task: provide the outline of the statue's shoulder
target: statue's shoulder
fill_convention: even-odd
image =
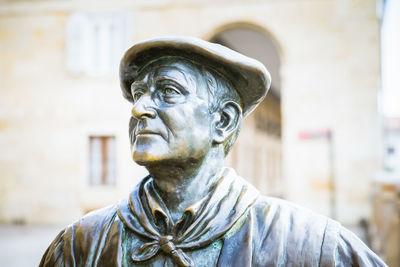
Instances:
[[[117,212],[117,205],[114,204],[97,210],[92,211],[88,213],[73,223],[70,227],[83,227],[86,229],[96,228],[100,227],[104,227],[105,224],[108,224],[116,218]]]
[[[253,206],[256,211],[260,213],[270,213],[274,214],[279,213],[282,217],[282,215],[292,217],[302,217],[305,219],[314,220],[316,219],[325,221],[330,219],[328,217],[318,214],[311,210],[307,208],[298,205],[292,202],[282,199],[274,197],[270,197],[262,195],[260,195],[257,199]]]
[[[329,247],[329,255],[331,259],[335,254],[334,250],[337,240],[338,232],[340,228],[340,224],[332,220],[327,217],[316,213],[308,209],[287,201],[272,197],[260,196],[254,204],[252,208],[254,219],[256,243],[261,251],[267,250],[278,256],[286,253],[291,250],[294,253],[288,253],[286,258],[295,261],[304,260],[305,265],[309,264],[317,266],[322,256],[325,252],[321,251],[321,248]],[[304,257],[296,252],[314,255],[311,257]]]
[[[257,252],[254,260],[262,266],[270,266],[271,262],[266,262],[267,260],[262,252],[268,251],[269,258],[278,258],[288,263],[295,262],[297,266],[386,266],[365,244],[352,233],[346,229],[338,222],[305,208],[284,200],[270,197],[260,196],[253,205],[251,209],[254,228],[254,242]]]
[[[265,196],[261,194],[257,199],[253,206],[255,211],[261,215],[267,213],[270,215],[279,215],[284,217],[281,219],[289,218],[293,218],[300,219],[308,221],[316,220],[323,221],[329,220],[329,218],[325,216],[318,214],[307,208],[298,205],[292,202],[278,198]]]
[[[95,258],[99,256],[96,254],[97,248],[103,244],[106,244],[108,239],[118,233],[120,228],[117,217],[117,208],[115,204],[98,210],[92,211],[68,226],[62,230],[50,245],[43,256],[39,266],[73,266],[77,262],[90,262]]]
[[[116,205],[112,205],[88,213],[73,223],[66,227],[65,232],[65,236],[70,240],[77,240],[81,243],[86,244],[91,244],[95,241],[100,239],[102,236],[106,235],[113,224],[118,223],[117,209]]]

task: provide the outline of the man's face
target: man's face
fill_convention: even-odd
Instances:
[[[202,159],[211,148],[211,117],[209,113],[208,96],[206,85],[198,70],[191,63],[176,60],[172,61],[163,59],[151,64],[141,71],[131,88],[134,104],[132,110],[132,115],[135,120],[131,129],[133,158],[138,164],[146,166],[159,163],[183,164],[194,163]]]

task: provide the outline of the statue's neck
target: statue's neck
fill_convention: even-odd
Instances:
[[[153,167],[147,167],[154,181],[154,185],[155,189],[162,199],[168,209],[170,214],[175,222],[180,219],[185,208],[206,196],[214,186],[220,177],[217,177],[221,172],[223,168],[223,163],[224,157],[219,155],[207,155],[202,161],[197,164],[189,164],[185,165],[185,168],[171,164],[159,164]]]

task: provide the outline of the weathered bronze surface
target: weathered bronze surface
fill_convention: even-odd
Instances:
[[[243,118],[252,111],[267,93],[271,80],[268,72],[262,64],[224,47],[193,38],[180,37],[154,39],[137,44],[127,51],[121,62],[120,75],[124,96],[132,103],[132,115],[129,126],[132,155],[135,162],[146,167],[149,173],[126,199],[122,199],[120,203],[91,213],[61,231],[43,256],[40,266],[387,266],[354,235],[336,222],[284,201],[259,195],[258,191],[230,169],[223,166],[224,158],[237,137]]]

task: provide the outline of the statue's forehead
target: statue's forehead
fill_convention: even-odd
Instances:
[[[169,63],[161,64],[155,67],[152,71],[153,75],[160,76],[173,76],[180,79],[184,79],[186,80],[190,78],[190,76],[196,77],[198,75],[198,71],[191,68],[192,67],[181,62],[172,62],[174,63]]]

